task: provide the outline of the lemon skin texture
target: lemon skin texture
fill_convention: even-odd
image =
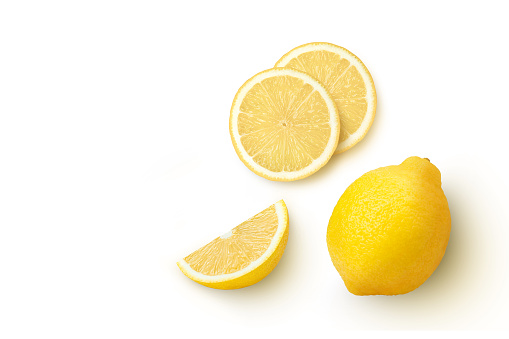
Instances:
[[[399,165],[380,168],[364,174],[350,185],[343,194],[335,207],[329,222],[327,232],[327,244],[332,261],[342,278],[348,290],[355,295],[396,295],[411,292],[424,283],[436,269],[445,253],[450,234],[451,226],[450,213],[446,197],[441,187],[441,173],[427,158],[411,157]]]

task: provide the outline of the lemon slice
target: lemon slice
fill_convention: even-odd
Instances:
[[[279,181],[290,181],[300,179],[310,175],[325,165],[333,154],[339,138],[339,114],[331,97],[320,83],[305,73],[289,69],[270,69],[253,76],[238,91],[232,105],[230,117],[230,135],[237,154],[247,167],[257,174],[267,179]]]
[[[338,145],[335,153],[341,153],[347,150],[364,138],[374,119],[376,107],[376,93],[374,83],[368,70],[361,60],[345,48],[328,43],[310,43],[295,48],[286,54],[276,63],[275,67],[285,67],[304,72],[321,82],[331,95],[339,111],[341,123],[341,132]]]
[[[287,209],[284,201],[280,200],[261,212],[181,260],[177,264],[183,273],[195,282],[212,288],[223,289],[235,289],[249,286],[263,279],[273,270],[279,261],[286,246],[289,230],[289,222]]]

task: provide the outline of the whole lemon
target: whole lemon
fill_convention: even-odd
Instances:
[[[426,281],[438,266],[445,252],[450,235],[451,221],[447,200],[441,186],[441,173],[429,160],[417,157],[409,157],[401,165],[384,167],[366,173],[351,184],[342,195],[334,209],[327,230],[327,243],[332,262],[340,274],[348,290],[355,295],[394,295],[407,293],[414,290]]]

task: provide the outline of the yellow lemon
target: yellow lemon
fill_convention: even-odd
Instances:
[[[289,227],[288,213],[284,200],[279,201],[211,242],[182,259],[177,264],[183,273],[192,280],[205,286],[218,289],[235,289],[249,286],[263,279],[275,268],[283,253],[288,239]]]
[[[274,67],[282,67],[289,68],[304,72],[316,79],[324,86],[331,95],[339,111],[341,123],[341,130],[339,142],[335,153],[341,153],[347,150],[363,139],[373,122],[376,108],[376,93],[373,80],[368,70],[361,60],[345,48],[328,43],[320,42],[314,42],[297,47],[286,54],[276,63]]]
[[[334,209],[327,230],[327,244],[332,261],[350,292],[357,295],[394,295],[407,293],[414,290],[426,281],[438,266],[445,252],[450,235],[451,221],[447,200],[441,187],[441,173],[429,160],[411,156],[400,165],[384,167],[366,173],[351,184],[342,195]]]
[[[235,97],[230,114],[230,133],[234,148],[239,157],[250,170],[267,179],[278,181],[290,181],[300,179],[311,175],[327,163],[333,154],[339,140],[339,115],[335,105],[329,94],[321,84],[307,74],[289,69],[270,69],[254,76],[241,87]]]

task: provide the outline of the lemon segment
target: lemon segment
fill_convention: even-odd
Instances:
[[[376,92],[372,78],[367,68],[354,54],[342,47],[327,43],[310,43],[298,47],[292,50],[285,55],[276,63],[275,67],[284,67],[304,72],[321,82],[330,94],[338,108],[341,122],[341,131],[338,145],[335,153],[341,153],[352,147],[364,137],[369,129],[374,119],[376,108]]]
[[[287,242],[289,230],[288,212],[284,200],[280,201],[266,209],[182,259],[177,264],[183,273],[194,281],[208,287],[220,289],[234,289],[249,286],[261,280],[271,272],[280,260]]]
[[[339,115],[333,100],[329,94],[321,84],[308,75],[291,69],[270,69],[254,76],[241,87],[235,97],[230,114],[230,135],[236,152],[247,167],[257,174],[267,179],[279,181],[288,181],[300,179],[310,175],[327,163],[336,148],[339,138]]]

